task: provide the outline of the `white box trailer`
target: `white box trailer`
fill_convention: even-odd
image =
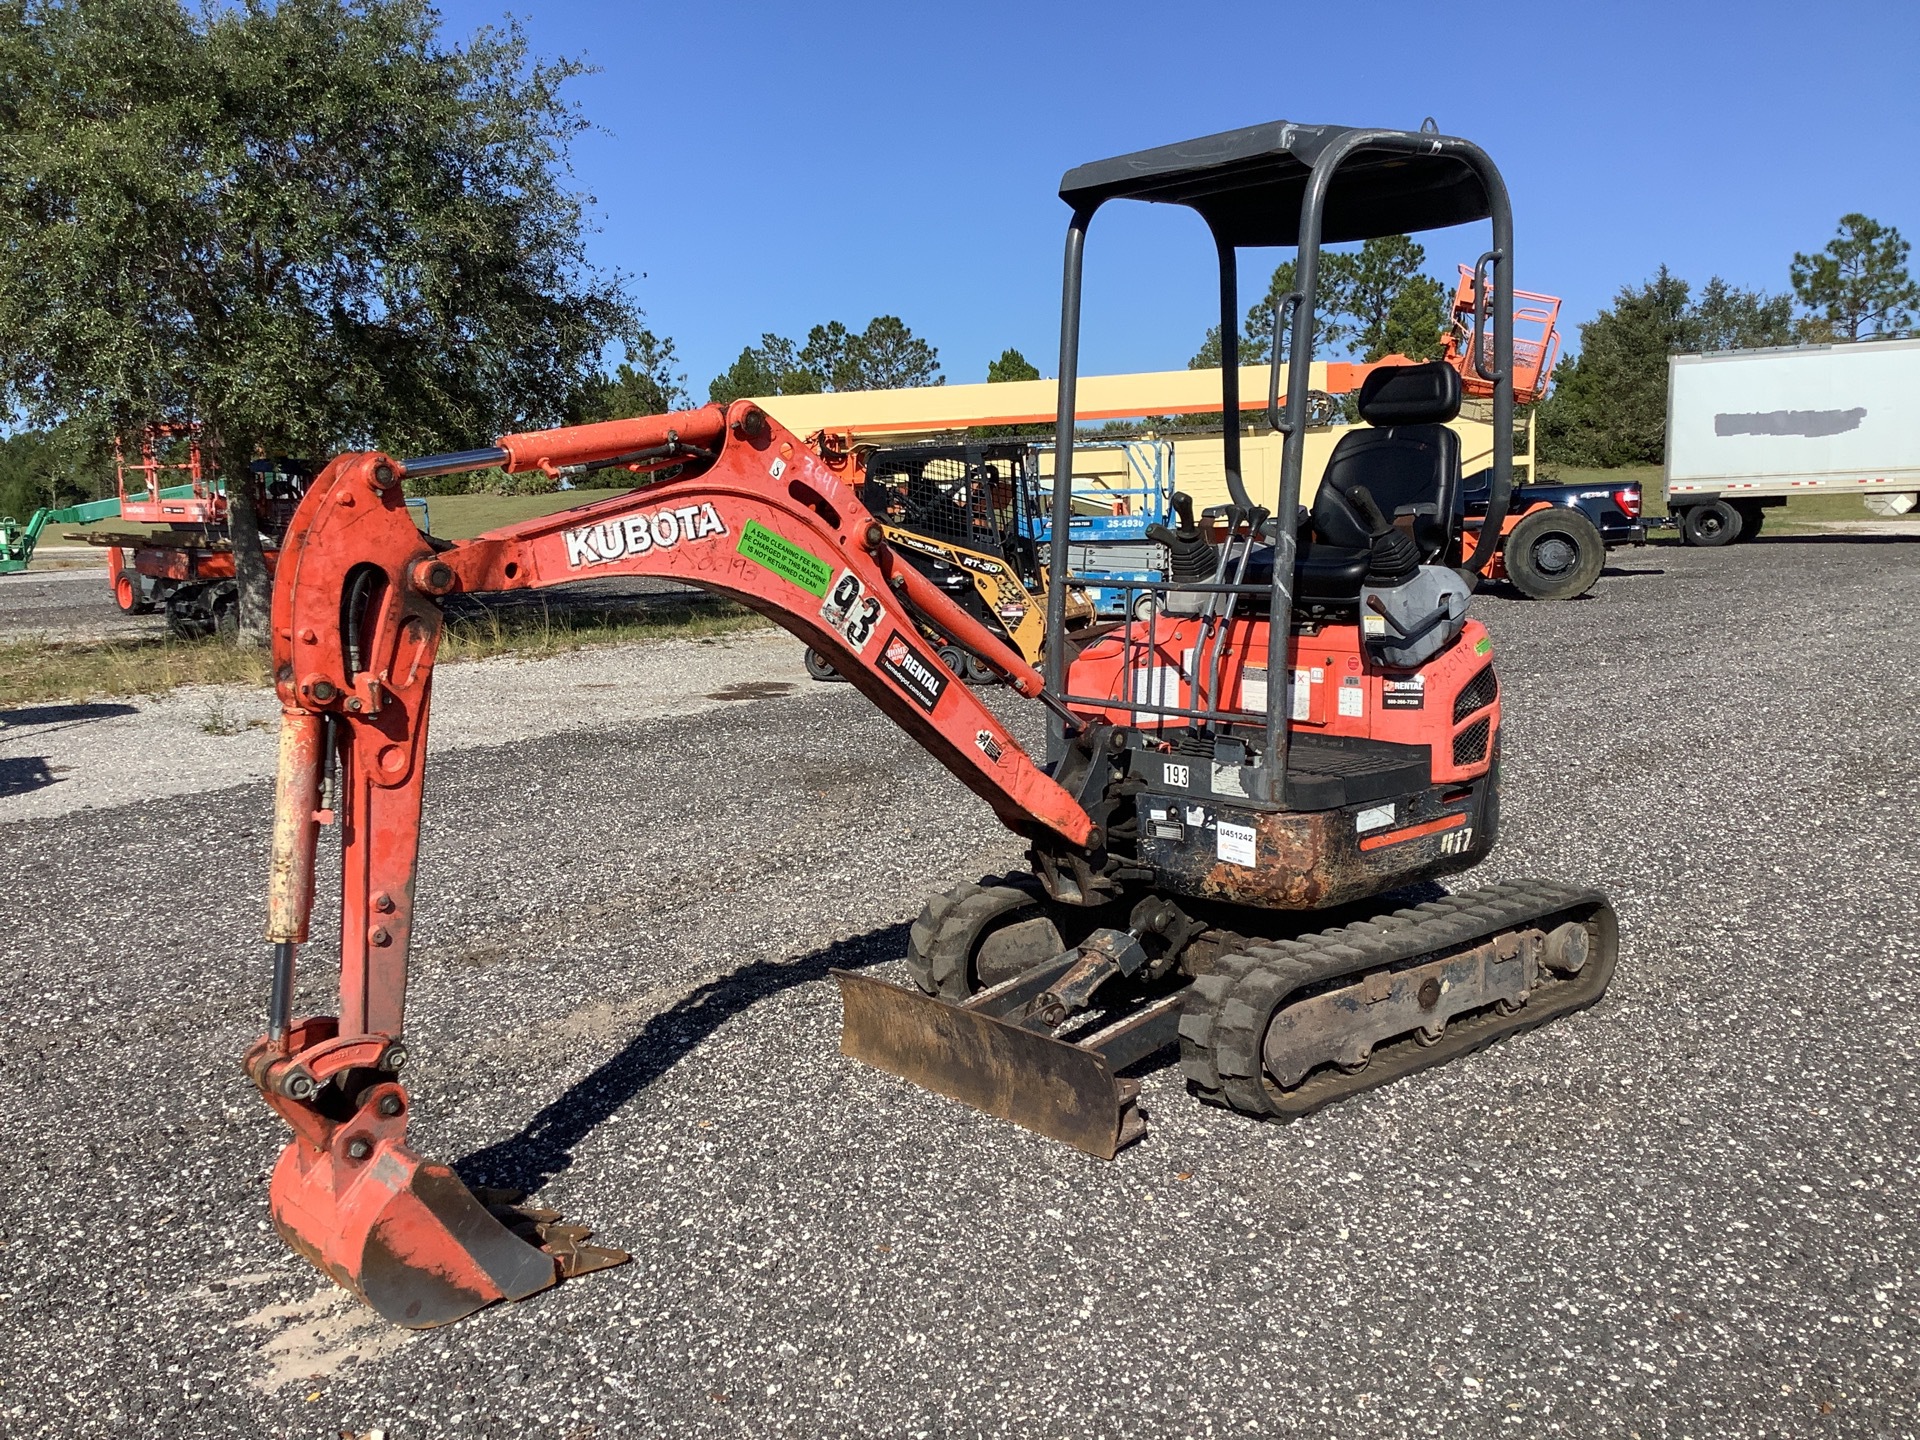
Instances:
[[[1766,508],[1809,493],[1858,493],[1875,513],[1891,516],[1913,510],[1920,495],[1920,339],[1679,355],[1670,358],[1665,474],[1669,510],[1688,545],[1720,545],[1758,532]]]

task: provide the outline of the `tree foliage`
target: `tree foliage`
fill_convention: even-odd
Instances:
[[[1315,310],[1314,353],[1319,359],[1355,356],[1369,362],[1395,353],[1419,360],[1439,355],[1447,322],[1447,292],[1440,282],[1423,273],[1425,248],[1405,235],[1367,240],[1358,251],[1325,250],[1321,253]],[[1265,295],[1247,311],[1238,350],[1241,364],[1266,364],[1271,358],[1274,317],[1281,300],[1296,288],[1298,262],[1288,259],[1275,268]],[[1214,368],[1221,364],[1220,329],[1211,326],[1200,350],[1189,360],[1189,368]]]
[[[1036,380],[1042,378],[1041,373],[1018,349],[1008,348],[995,360],[989,362],[986,376],[988,383],[998,383]]]
[[[1821,252],[1795,254],[1790,273],[1794,293],[1809,313],[1802,327],[1807,339],[1854,341],[1900,337],[1909,331],[1920,303],[1920,290],[1906,269],[1910,246],[1898,230],[1857,212],[1840,217],[1837,234]]]
[[[897,316],[881,315],[857,333],[838,321],[812,327],[803,346],[774,333],[763,334],[759,345],[745,347],[732,366],[709,383],[709,399],[722,405],[744,397],[900,388],[944,384],[935,347],[915,336]]]
[[[0,346],[0,409],[45,425],[71,416],[114,432],[152,420],[198,419],[210,460],[233,494],[244,631],[264,636],[265,574],[253,525],[247,464],[257,454],[319,454],[372,443],[400,453],[460,447],[504,431],[556,423],[595,372],[606,343],[638,327],[620,282],[589,265],[584,249],[587,198],[567,187],[569,144],[585,123],[560,94],[581,65],[534,58],[517,26],[481,31],[465,46],[443,44],[426,0],[243,0],[191,12],[175,0],[17,0],[0,11]]]
[[[1785,295],[1770,296],[1761,291],[1741,289],[1717,276],[1711,277],[1689,309],[1686,322],[1691,328],[1682,341],[1686,350],[1700,352],[1758,348],[1793,344],[1794,330],[1791,298]]]
[[[1669,355],[1783,344],[1791,341],[1791,306],[1786,297],[1737,288],[1717,276],[1708,281],[1695,301],[1688,284],[1663,266],[1648,283],[1621,288],[1612,305],[1582,326],[1579,355],[1563,359],[1555,369],[1552,391],[1539,408],[1539,444],[1544,459],[1574,465],[1607,467],[1660,463],[1664,456]]]
[[[0,439],[0,514],[25,519],[38,508],[60,508],[113,493],[110,468],[95,439],[77,425],[65,424],[46,430],[23,430]]]
[[[644,329],[626,346],[626,356],[611,374],[597,376],[588,383],[569,410],[569,422],[577,423],[655,415],[686,408],[690,402],[685,387],[686,375],[675,370],[678,360],[673,341]]]

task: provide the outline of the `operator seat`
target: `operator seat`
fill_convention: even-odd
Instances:
[[[1353,487],[1364,486],[1387,517],[1409,530],[1424,563],[1444,563],[1452,543],[1461,472],[1459,436],[1445,425],[1459,414],[1462,392],[1459,373],[1440,361],[1377,368],[1367,377],[1358,394],[1357,407],[1367,426],[1350,428],[1334,447],[1310,512],[1310,534],[1301,546],[1296,571],[1296,594],[1305,600],[1357,601],[1370,556],[1369,528],[1349,498]]]

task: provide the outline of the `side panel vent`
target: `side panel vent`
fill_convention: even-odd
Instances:
[[[1492,665],[1488,665],[1469,680],[1459,693],[1454,704],[1453,716],[1454,722],[1458,723],[1474,712],[1492,704],[1498,695],[1498,686]]]
[[[1491,717],[1484,717],[1457,734],[1453,741],[1453,761],[1456,766],[1465,766],[1475,764],[1485,759],[1489,743],[1491,728]]]

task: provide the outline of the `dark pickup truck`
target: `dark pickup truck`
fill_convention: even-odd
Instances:
[[[1598,578],[1608,549],[1646,543],[1647,526],[1641,518],[1642,492],[1638,482],[1609,486],[1542,483],[1514,487],[1502,547],[1490,571],[1493,578],[1506,580],[1532,599],[1572,599],[1588,591]],[[1463,480],[1461,497],[1467,520],[1487,514],[1490,471],[1482,471]]]

